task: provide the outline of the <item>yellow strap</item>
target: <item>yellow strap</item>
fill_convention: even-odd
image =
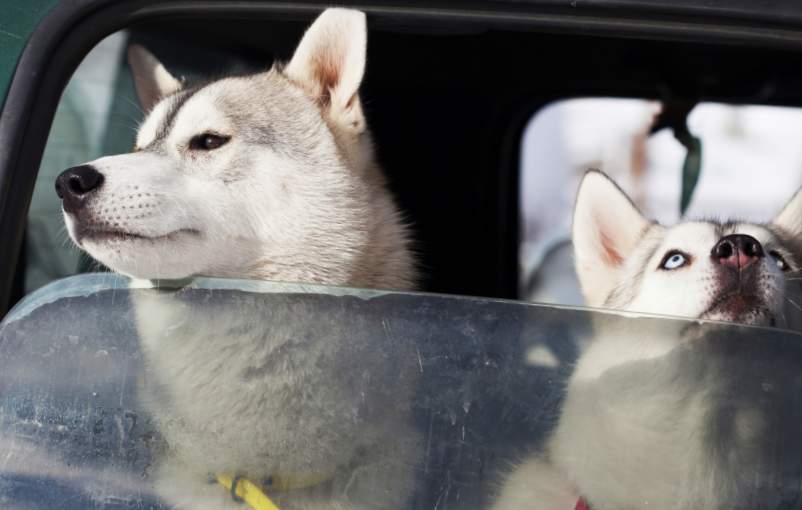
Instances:
[[[245,478],[240,478],[237,483],[236,492],[235,494],[251,507],[254,510],[280,510],[276,504],[265,493],[261,487]],[[296,477],[281,477],[275,476],[271,477],[270,490],[279,492],[283,492],[310,487],[320,484],[332,478],[332,475],[319,475],[315,477],[298,478]],[[220,474],[216,476],[217,482],[230,491],[233,483],[234,477],[227,474]]]
[[[275,504],[261,489],[261,488],[247,479],[243,478],[238,480],[235,494],[239,497],[249,506],[254,510],[280,510]],[[233,479],[230,475],[216,475],[217,482],[230,491],[233,483]]]

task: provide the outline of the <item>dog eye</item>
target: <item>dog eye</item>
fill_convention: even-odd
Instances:
[[[661,263],[660,268],[667,270],[672,270],[677,269],[684,266],[688,264],[689,260],[688,256],[676,250],[672,250],[666,254]]]
[[[790,267],[781,255],[774,250],[769,251],[769,255],[774,259],[777,266],[782,272],[789,271]]]
[[[230,139],[230,137],[209,133],[206,133],[194,136],[190,141],[189,146],[190,150],[201,150],[208,151],[216,149],[227,143]]]

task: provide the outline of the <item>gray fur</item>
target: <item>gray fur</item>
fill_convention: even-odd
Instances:
[[[796,338],[773,331],[721,325],[710,320],[802,330],[799,280],[802,231],[802,194],[798,193],[770,225],[731,221],[685,221],[671,227],[648,223],[615,184],[598,172],[589,172],[579,189],[574,219],[574,243],[579,277],[588,303],[627,312],[691,318],[687,321],[643,317],[627,319],[599,314],[593,318],[593,337],[583,345],[567,387],[559,421],[541,452],[530,455],[509,474],[495,504],[495,510],[529,507],[547,510],[573,509],[582,496],[593,510],[632,510],[643,508],[662,510],[798,508],[802,490],[802,462],[799,458],[802,379],[799,375],[802,353]],[[746,269],[725,267],[713,255],[714,248],[725,235],[746,234],[759,242],[765,256],[753,258]],[[686,262],[675,268],[662,267],[662,260],[678,250]]]
[[[193,89],[175,91],[180,84],[144,48],[132,48],[129,52],[141,98],[152,100],[154,91],[163,91],[138,132],[136,153],[101,158],[90,163],[104,175],[104,181],[78,212],[64,214],[70,236],[82,248],[113,269],[139,279],[181,279],[198,275],[305,282],[358,287],[413,289],[417,278],[407,230],[374,157],[357,92],[365,57],[366,20],[361,12],[332,8],[324,12],[307,32],[290,64],[251,76],[224,78]],[[142,396],[170,446],[153,480],[159,493],[176,508],[191,510],[241,508],[221,486],[206,483],[209,473],[241,474],[257,482],[273,477],[326,478],[315,486],[273,495],[282,508],[397,508],[405,506],[413,487],[418,441],[408,408],[417,373],[403,342],[379,348],[366,332],[333,310],[329,316],[248,296],[223,303],[186,303],[179,292],[140,290],[135,293],[136,313],[149,376]],[[212,151],[192,149],[188,140],[205,133],[224,134],[230,141]]]

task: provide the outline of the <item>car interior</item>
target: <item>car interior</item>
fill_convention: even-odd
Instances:
[[[647,34],[588,34],[565,28],[530,27],[487,19],[446,19],[433,15],[410,18],[379,13],[370,17],[369,58],[362,93],[380,161],[414,233],[416,250],[421,258],[425,291],[492,297],[521,298],[521,195],[520,191],[522,138],[530,119],[545,106],[565,99],[602,97],[641,98],[671,104],[678,102],[793,106],[801,100],[799,53],[778,45],[717,41],[715,37],[651,37]],[[227,16],[216,11],[212,18],[199,13],[135,23],[125,29],[124,41],[141,42],[188,79],[259,69],[288,58],[308,19],[297,15]],[[131,134],[141,113],[132,103],[130,76],[120,72],[107,110],[108,124],[103,140],[89,150],[66,152],[67,161],[46,158],[36,184],[32,211],[45,202],[49,214],[59,205],[47,182],[71,161],[129,150]],[[25,294],[25,274],[37,260],[46,265],[48,246],[38,247],[31,239],[50,239],[49,244],[65,244],[63,239],[54,239],[52,227],[40,236],[34,220],[16,270],[14,302]],[[71,142],[66,137],[51,137],[48,148],[56,159]],[[117,60],[107,64],[126,67],[118,41]],[[89,268],[86,259],[61,273]],[[73,106],[74,115],[88,116],[81,106]],[[59,111],[69,111],[69,104],[60,104]]]
[[[666,6],[651,11],[641,4],[620,11],[604,0],[576,12],[576,4],[505,2],[442,4],[377,2],[364,8],[368,14],[368,59],[361,97],[379,160],[411,231],[420,262],[423,292],[482,299],[436,297],[389,296],[378,308],[389,317],[404,314],[410,328],[432,342],[417,359],[433,360],[416,418],[436,448],[413,508],[476,508],[490,501],[490,488],[520,450],[538,448],[559,407],[561,390],[594,312],[500,302],[495,298],[573,306],[583,304],[574,272],[570,232],[571,206],[581,172],[596,166],[621,179],[624,189],[649,171],[650,159],[636,150],[665,146],[673,158],[651,187],[671,190],[637,204],[660,219],[678,219],[682,166],[688,156],[668,128],[659,130],[659,110],[686,111],[680,119],[701,135],[702,149],[715,147],[704,125],[724,108],[782,108],[795,113],[802,104],[802,42],[784,33],[780,22],[766,22],[764,30],[753,29],[740,18],[681,16]],[[79,36],[65,28],[64,42],[41,57],[53,64],[32,82],[26,82],[27,120],[12,148],[13,170],[2,191],[7,198],[0,234],[11,241],[0,254],[0,315],[19,304],[5,333],[7,357],[0,367],[27,366],[60,374],[38,356],[48,349],[46,337],[23,349],[27,320],[35,318],[71,341],[84,335],[93,359],[64,354],[69,378],[91,366],[109,376],[106,387],[82,380],[80,406],[102,401],[86,418],[61,405],[70,393],[58,375],[41,387],[6,386],[26,398],[15,399],[15,433],[36,435],[31,420],[64,425],[65,416],[97,432],[93,462],[114,448],[116,430],[132,419],[123,402],[143,362],[115,365],[93,351],[136,357],[134,333],[112,320],[115,315],[131,320],[120,280],[97,274],[74,289],[59,280],[72,275],[106,270],[73,247],[66,236],[53,181],[62,170],[100,156],[130,151],[141,115],[124,51],[133,42],[147,47],[173,72],[191,83],[222,75],[254,72],[287,59],[320,6],[306,1],[287,8],[266,3],[124,3],[85,16]],[[606,157],[605,146],[621,143],[599,119],[627,110],[638,118],[621,131],[628,144],[625,156]],[[800,184],[794,158],[786,175],[758,208],[772,208]],[[35,493],[23,501],[49,501],[55,505],[74,497],[78,509],[87,499],[66,485]],[[134,449],[107,454],[112,461],[145,471],[147,460]],[[582,156],[556,164],[556,140],[588,148]],[[93,508],[163,508],[150,500],[114,501],[110,496]],[[51,415],[37,415],[26,396],[53,398]],[[725,180],[726,161],[702,166],[702,178]],[[93,442],[76,434],[58,442],[60,448],[87,448]],[[498,347],[494,339],[528,335],[527,344]],[[220,289],[205,281],[193,299],[206,300]],[[86,305],[86,321],[114,334],[90,333],[77,317]],[[53,282],[58,301],[31,294]],[[38,477],[15,478],[19,492],[29,491]],[[439,343],[459,354],[443,360],[431,345]],[[742,171],[768,180],[771,168],[749,168]],[[715,130],[744,125],[726,118]],[[465,396],[476,388],[485,389],[475,402]],[[567,135],[564,119],[579,127]],[[755,161],[772,150],[757,148]],[[22,376],[9,368],[7,380]],[[632,324],[608,319],[622,329]],[[690,210],[706,214],[703,203]]]

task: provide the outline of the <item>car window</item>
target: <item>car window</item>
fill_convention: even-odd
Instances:
[[[682,169],[686,151],[669,129],[651,130],[662,107],[659,102],[636,99],[583,98],[555,102],[534,114],[523,134],[521,149],[521,239],[520,252],[522,296],[534,301],[569,304],[583,304],[574,272],[570,240],[571,213],[579,179],[589,169],[599,169],[613,177],[646,216],[667,224],[680,220],[680,194]],[[688,115],[689,130],[702,141],[701,175],[684,218],[734,219],[757,222],[769,221],[782,207],[802,182],[802,150],[795,141],[802,135],[802,109],[767,106],[700,103]]]
[[[405,438],[403,459],[413,481],[412,490],[398,479],[384,488],[404,493],[405,508],[480,508],[494,500],[512,468],[539,445],[558,422],[567,384],[600,405],[583,405],[577,441],[594,438],[594,427],[611,414],[640,410],[629,422],[655,434],[675,421],[700,436],[718,431],[721,444],[728,444],[732,455],[774,452],[768,462],[737,465],[758,480],[773,480],[781,492],[784,482],[774,470],[780,446],[791,455],[799,442],[793,423],[798,423],[800,336],[786,331],[474,298],[203,278],[175,288],[165,282],[153,289],[111,274],[90,274],[60,280],[28,296],[12,310],[0,327],[0,430],[4,458],[0,464],[0,500],[5,508],[41,508],[44,501],[62,509],[163,508],[162,467],[174,448],[189,448],[198,459],[186,477],[212,475],[217,457],[233,459],[230,468],[250,469],[249,452],[264,447],[247,434],[252,420],[264,420],[264,431],[288,427],[281,437],[295,448],[283,451],[282,463],[328,474],[327,456],[314,456],[333,444],[355,463],[358,448],[375,448],[376,427],[393,430],[391,442]],[[213,388],[182,388],[186,360],[206,363],[204,370],[236,369],[239,382],[224,402],[216,401]],[[266,394],[259,381],[292,370],[314,356],[314,370],[325,377],[306,375],[263,415],[237,414],[240,406],[260,409]],[[220,408],[240,418],[230,436],[219,430],[203,443],[187,445],[182,434],[193,440]],[[650,418],[648,403],[678,395],[688,404],[671,417]],[[760,423],[748,443],[727,436],[746,423]],[[617,355],[598,363],[597,353],[614,343]],[[211,485],[210,496],[228,495],[224,488]],[[408,420],[409,427],[398,433],[397,420]],[[238,438],[220,449],[221,438]],[[719,397],[704,405],[709,390]],[[311,457],[319,463],[294,464]],[[220,386],[232,380],[220,375]]]
[[[131,145],[131,136],[141,116],[134,102],[133,85],[123,71],[123,51],[127,36],[122,31],[107,38],[96,46],[85,58],[66,87],[58,106],[38,174],[29,211],[24,254],[25,290],[29,292],[55,279],[77,273],[90,267],[89,260],[73,247],[66,234],[61,217],[61,205],[53,191],[56,176],[65,169],[93,159],[105,154],[128,150]]]

